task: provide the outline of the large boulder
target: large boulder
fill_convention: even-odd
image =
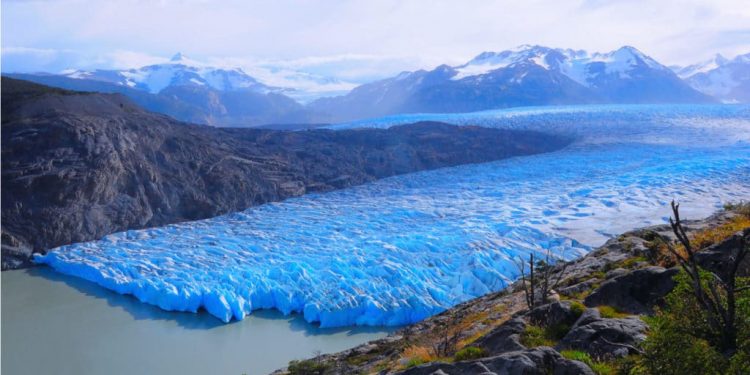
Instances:
[[[514,318],[495,328],[478,340],[473,344],[485,349],[492,355],[513,351],[525,350],[527,348],[520,343],[520,336],[525,329],[526,325],[525,321],[521,318]]]
[[[633,314],[652,314],[654,306],[662,304],[665,296],[673,289],[676,284],[673,278],[679,271],[675,268],[669,269],[653,266],[620,275],[606,281],[583,301],[588,306],[609,305],[621,311]]]
[[[452,363],[431,363],[409,369],[401,373],[407,375],[507,375],[545,375],[549,374],[558,375],[593,375],[594,373],[588,366],[581,362],[566,359],[553,349],[548,347],[540,347],[528,350],[511,352],[492,357],[482,359]]]
[[[643,321],[636,317],[632,317],[617,319],[597,319],[588,314],[584,313],[581,318],[585,318],[589,322],[585,324],[576,324],[560,342],[557,347],[562,350],[566,349],[583,350],[597,358],[624,357],[634,351],[629,347],[634,347],[646,339],[645,333],[647,326]]]
[[[723,241],[713,245],[699,252],[695,255],[698,263],[703,267],[715,273],[725,279],[736,254],[741,247],[750,244],[750,228],[747,228],[742,231],[738,231]],[[741,263],[737,271],[737,276],[745,277],[750,276],[750,256],[746,256]]]
[[[577,321],[581,313],[580,309],[577,311],[571,308],[572,304],[570,301],[560,301],[537,307],[530,311],[527,316],[531,324],[547,327],[559,325],[564,325],[571,326]]]

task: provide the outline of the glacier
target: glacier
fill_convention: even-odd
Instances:
[[[409,114],[335,125],[330,128],[385,127],[429,119],[462,125],[538,130],[575,137],[574,144],[555,152],[396,176],[352,188],[321,194],[311,194],[214,218],[109,235],[97,241],[67,245],[35,257],[35,261],[167,310],[195,312],[202,308],[223,321],[241,320],[255,309],[277,309],[286,314],[295,312],[325,327],[352,325],[400,325],[416,322],[469,299],[504,288],[519,275],[515,262],[533,253],[542,255],[549,250],[560,259],[575,259],[623,231],[666,221],[671,199],[680,200],[686,218],[697,218],[710,214],[726,202],[750,199],[750,105],[614,105],[604,106],[533,107],[458,114]]]

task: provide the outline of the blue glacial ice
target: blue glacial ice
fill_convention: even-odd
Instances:
[[[450,123],[537,130],[573,135],[578,141],[558,152],[397,176],[356,187],[324,194],[313,194],[206,220],[113,234],[98,241],[64,246],[35,259],[61,272],[80,277],[167,310],[196,312],[201,307],[225,322],[242,318],[256,309],[276,308],[284,313],[301,312],[306,320],[326,326],[361,325],[397,325],[416,322],[463,301],[503,288],[519,274],[514,261],[533,252],[541,254],[548,250],[565,259],[580,256],[619,232],[665,221],[670,200],[679,199],[688,218],[708,215],[725,202],[750,198],[750,106],[598,106],[529,108],[446,115],[434,114],[396,116],[335,126],[340,128],[368,126],[382,127],[422,120],[438,120]]]

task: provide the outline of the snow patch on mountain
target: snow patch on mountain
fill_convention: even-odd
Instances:
[[[717,54],[713,59],[685,67],[673,67],[672,69],[683,78],[695,89],[719,99],[726,103],[746,103],[750,102],[750,54],[740,55],[730,60],[722,56]]]
[[[470,77],[488,74],[496,70],[515,66],[521,64],[533,64],[547,70],[557,70],[579,84],[590,87],[594,79],[603,69],[595,69],[594,65],[603,65],[605,74],[614,74],[621,78],[629,78],[629,72],[642,66],[652,69],[667,70],[669,69],[633,47],[627,46],[608,53],[596,53],[590,54],[586,51],[566,49],[553,49],[548,47],[523,45],[515,49],[501,52],[484,52],[466,64],[455,67],[456,73],[451,79],[458,80]]]
[[[729,62],[729,60],[720,54],[716,54],[714,57],[708,60],[698,63],[683,67],[681,66],[672,66],[671,68],[680,78],[685,79],[699,73],[705,73],[709,71],[713,70]]]

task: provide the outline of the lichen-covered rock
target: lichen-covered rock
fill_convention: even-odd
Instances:
[[[588,366],[581,362],[566,359],[553,349],[548,347],[539,347],[528,350],[511,352],[492,357],[476,360],[453,363],[432,363],[412,368],[400,373],[406,375],[531,375],[593,375],[594,373]]]
[[[571,330],[576,328],[593,322],[601,319],[601,314],[597,308],[588,308],[583,312],[579,318],[571,328]]]
[[[494,329],[473,344],[483,348],[490,354],[498,354],[506,352],[522,350],[527,348],[520,343],[520,336],[526,326],[525,321],[521,318],[514,318]]]
[[[703,267],[717,274],[723,278],[726,278],[726,274],[733,262],[733,256],[743,244],[750,244],[750,228],[746,228],[745,230],[737,232],[722,242],[713,245],[699,252],[695,255],[698,263]],[[746,256],[740,264],[737,272],[737,276],[745,277],[750,276],[750,256]]]
[[[676,284],[673,278],[679,271],[675,268],[670,269],[654,266],[629,272],[605,281],[602,285],[584,300],[585,305],[590,306],[609,305],[621,311],[633,314],[649,314],[653,312],[653,307],[663,302],[663,298],[673,289]]]
[[[577,312],[571,309],[572,302],[568,301],[560,301],[537,307],[530,311],[527,315],[529,322],[535,325],[544,326],[546,327],[560,325],[573,325],[580,316],[580,311]]]
[[[645,333],[648,327],[639,317],[632,317],[616,319],[594,319],[589,315],[583,315],[589,322],[585,324],[577,324],[558,344],[559,350],[572,349],[585,351],[597,358],[616,357],[623,357],[629,354],[635,354],[626,346],[636,346],[646,338]]]

